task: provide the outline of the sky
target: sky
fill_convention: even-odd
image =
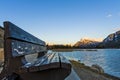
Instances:
[[[82,38],[102,39],[103,39],[109,35],[110,34],[119,30],[120,30],[120,0],[0,0],[0,25],[3,26],[3,22],[5,21],[9,21],[15,24],[26,31],[43,40],[50,44],[73,44],[78,41]]]

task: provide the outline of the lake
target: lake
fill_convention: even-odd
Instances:
[[[95,50],[86,50],[88,51],[84,50],[83,51],[81,50],[82,51],[76,50],[78,51],[74,50],[76,51],[66,52],[60,52],[60,53],[69,59],[76,60],[78,61],[79,60],[83,63],[89,66],[93,65],[91,64],[96,64],[100,65],[104,70],[106,74],[107,73],[115,76],[120,77],[120,49],[99,49]]]

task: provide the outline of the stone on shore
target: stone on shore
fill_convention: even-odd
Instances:
[[[104,71],[102,67],[96,64],[94,64],[91,66],[91,70],[92,69],[98,72],[99,73],[104,73]]]

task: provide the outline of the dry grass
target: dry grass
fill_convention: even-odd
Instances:
[[[78,75],[81,79],[82,80],[120,80],[120,78],[115,77],[107,74],[105,73],[101,73],[97,72],[89,67],[84,65],[85,64],[80,63],[76,61],[71,60],[70,62],[71,62],[74,69]]]

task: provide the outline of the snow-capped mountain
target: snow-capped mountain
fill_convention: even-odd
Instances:
[[[118,31],[109,35],[104,39],[102,44],[103,44],[104,47],[113,48],[120,48],[120,31]]]
[[[74,46],[76,47],[85,48],[95,48],[99,45],[100,41],[95,40],[91,39],[81,39],[81,40],[77,42]]]

